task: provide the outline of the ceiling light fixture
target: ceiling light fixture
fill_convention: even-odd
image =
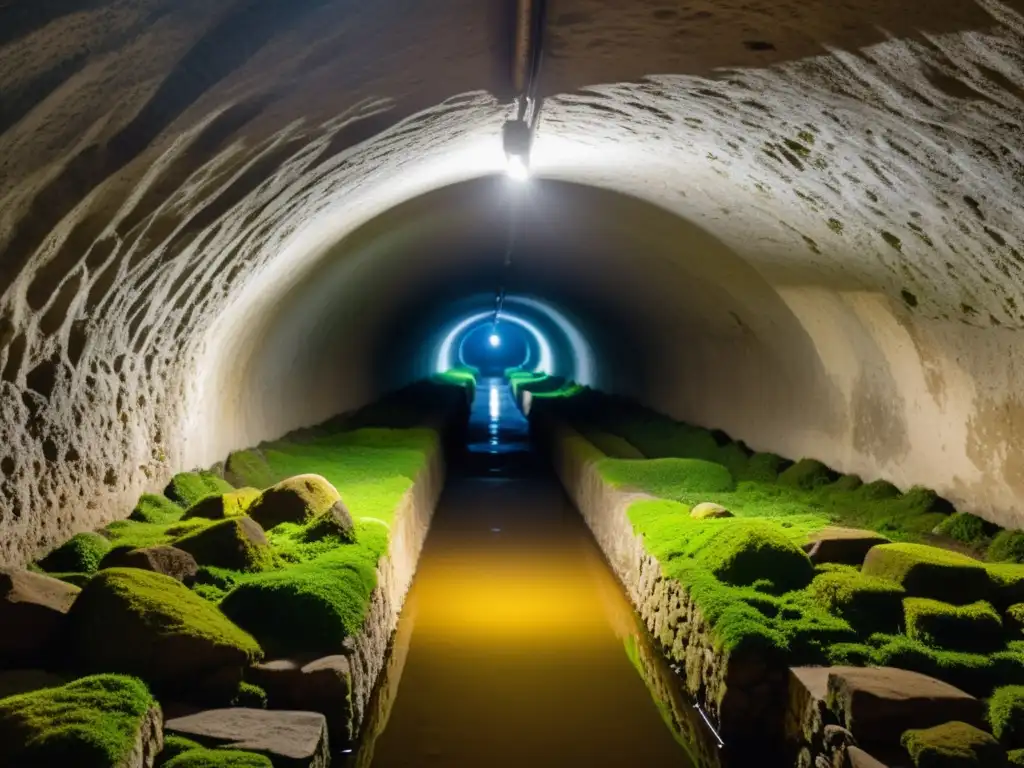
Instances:
[[[521,182],[528,180],[530,176],[529,158],[532,141],[532,133],[529,125],[524,119],[507,120],[503,127],[503,143],[506,160],[506,172],[510,179]]]

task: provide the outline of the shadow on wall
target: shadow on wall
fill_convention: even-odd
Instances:
[[[260,299],[263,303],[221,364],[219,391],[229,396],[215,408],[224,427],[210,458],[358,406],[385,390],[434,371],[427,350],[437,348],[431,337],[447,321],[478,308],[490,310],[495,285],[503,276],[510,294],[534,296],[571,318],[570,325],[593,348],[594,383],[630,394],[682,418],[729,429],[756,445],[778,443],[780,429],[826,431],[844,422],[843,401],[832,389],[810,337],[778,294],[755,269],[698,226],[647,203],[604,190],[551,181],[533,183],[518,222],[512,267],[502,270],[508,212],[503,182],[488,178],[441,189],[389,210],[329,249],[308,272]],[[559,359],[581,363],[573,340],[549,318],[543,324]],[[543,314],[511,300],[509,306],[542,322]],[[567,374],[578,380],[588,378],[574,369]]]

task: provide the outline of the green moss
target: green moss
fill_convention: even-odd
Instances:
[[[966,544],[973,545],[980,545],[986,543],[991,536],[998,532],[998,527],[976,516],[966,513],[953,513],[935,528],[935,532]]]
[[[191,471],[176,474],[167,485],[164,492],[165,496],[172,501],[187,509],[208,496],[226,493],[234,490],[232,486],[222,478],[212,472],[206,471]]]
[[[895,543],[876,546],[870,550],[863,566],[863,573],[894,581],[901,585],[910,596],[942,599],[957,604],[963,604],[987,598],[992,589],[987,571],[981,564],[965,555],[921,544],[907,543]]]
[[[988,703],[988,721],[993,733],[997,739],[1009,748],[1024,748],[1024,686],[1003,686],[995,690]]]
[[[359,543],[336,547],[314,559],[283,570],[247,578],[235,587],[220,604],[225,614],[256,637],[270,654],[289,655],[295,653],[337,653],[345,638],[358,633],[365,618],[370,596],[376,585],[376,564],[386,547],[386,528],[367,522],[357,525]]]
[[[241,682],[235,696],[230,703],[232,707],[241,707],[259,709],[266,709],[268,701],[266,691],[261,687],[251,683],[245,682]]]
[[[219,656],[237,658],[240,666],[262,657],[261,648],[251,636],[233,623],[219,610],[174,579],[160,574],[129,568],[114,568],[101,571],[82,590],[68,614],[76,653],[81,664],[90,669],[99,668],[136,675],[152,684],[182,682],[175,679],[177,659],[164,657],[164,652],[173,655],[181,638],[202,642],[211,648],[223,649]]]
[[[106,526],[103,531],[113,547],[129,547],[133,549],[168,544],[177,538],[197,531],[209,525],[210,521],[203,519],[193,519],[166,524],[137,522],[133,520],[117,521]]]
[[[586,429],[581,431],[584,437],[606,456],[615,459],[644,459],[643,454],[622,437],[596,429]]]
[[[664,459],[636,460],[604,459],[596,467],[602,478],[616,487],[635,489],[658,497],[680,501],[684,500],[685,494],[730,491],[736,487],[730,472],[722,465],[697,459],[665,458]]]
[[[265,447],[264,454],[274,473],[282,477],[312,474],[320,475],[336,488],[354,518],[371,517],[390,525],[399,502],[426,466],[427,457],[440,449],[438,433],[431,429],[389,429],[335,433],[319,436],[305,442],[280,441]]]
[[[969,724],[955,721],[926,729],[909,730],[902,735],[901,743],[910,755],[916,768],[994,768],[1005,764],[1005,753],[994,737]]]
[[[337,490],[323,477],[313,474],[305,474],[286,479],[265,490],[251,506],[249,511],[253,519],[269,530],[280,523],[307,523],[329,511],[334,504],[341,502],[341,497]]]
[[[1007,753],[1007,762],[1009,766],[1024,768],[1024,749],[1016,749],[1018,750],[1013,750]]]
[[[774,453],[756,453],[749,458],[746,474],[740,479],[766,483],[772,483],[776,481],[781,473],[794,463]]]
[[[778,482],[783,485],[807,490],[811,490],[835,482],[838,478],[838,474],[819,461],[805,458],[790,467],[779,475]]]
[[[221,749],[208,749],[200,748],[187,751],[175,757],[164,764],[164,768],[273,768],[273,763],[265,756],[254,753],[235,750]]]
[[[203,518],[210,520],[222,520],[233,517],[244,515],[260,496],[261,492],[255,488],[246,487],[226,493],[208,496],[198,502],[187,510],[184,515],[185,519]]]
[[[827,664],[831,666],[871,666],[874,662],[874,650],[871,646],[861,643],[837,643],[828,648]]]
[[[258,572],[275,567],[277,563],[272,549],[258,525],[248,517],[240,516],[214,523],[173,541],[174,546],[192,555],[198,564],[246,572]]]
[[[162,524],[170,524],[181,519],[184,513],[184,509],[163,495],[143,494],[128,519],[141,523]]]
[[[283,478],[277,476],[259,450],[250,449],[242,451],[237,451],[230,454],[225,464],[225,473],[228,478],[239,487],[253,487],[261,489],[267,488]]]
[[[989,603],[981,601],[967,605],[957,606],[927,598],[907,598],[904,602],[906,628],[908,636],[934,646],[959,650],[990,650],[1001,644],[1002,624],[1000,617]]]
[[[1024,627],[1024,603],[1017,603],[1009,606],[1005,611],[1004,616],[1005,627],[1011,632],[1020,636]]]
[[[989,561],[994,562],[1024,563],[1024,531],[1014,530],[1004,530],[997,534],[994,538],[986,553],[986,557]]]
[[[42,559],[39,564],[45,571],[52,573],[93,573],[98,569],[103,557],[111,547],[111,543],[104,537],[96,533],[87,532],[76,535]]]
[[[863,486],[863,481],[859,476],[850,474],[840,476],[838,480],[831,484],[831,490],[839,492],[849,492],[856,491]]]
[[[860,495],[867,500],[880,500],[893,499],[901,496],[901,491],[894,485],[888,481],[878,480],[863,485],[860,489]]]
[[[25,768],[42,768],[52,766],[74,766],[78,768],[108,768],[126,764],[135,746],[140,725],[155,702],[144,684],[133,678],[116,675],[99,675],[80,679],[66,685],[13,696],[0,700],[0,764]]]
[[[170,760],[185,752],[196,749],[202,749],[202,745],[197,742],[175,734],[165,735],[164,746],[158,757],[156,762],[157,768],[161,768]]]
[[[855,570],[826,572],[815,577],[809,588],[810,593],[827,610],[848,620],[853,627],[864,633],[880,631],[892,632],[898,630],[902,623],[904,590],[896,583],[883,579],[865,575]]]

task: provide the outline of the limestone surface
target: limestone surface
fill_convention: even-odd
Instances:
[[[508,116],[510,32],[500,0],[244,3],[227,0],[90,0],[0,11],[0,563],[22,564],[78,533],[127,515],[143,491],[159,491],[174,473],[223,461],[228,454],[363,404],[391,382],[375,374],[382,352],[410,332],[410,319],[445,306],[454,287],[492,292],[494,272],[509,229],[508,189],[482,180],[503,170],[499,127]],[[757,450],[814,457],[843,472],[934,488],[959,506],[1006,526],[1024,525],[1024,408],[1019,383],[1024,357],[1024,222],[1019,205],[1024,179],[1024,1],[906,0],[790,3],[786,0],[551,0],[538,93],[543,99],[525,205],[517,206],[516,273],[523,289],[565,308],[594,342],[600,379],[686,421],[726,430]],[[409,378],[426,370],[425,353],[395,376]]]

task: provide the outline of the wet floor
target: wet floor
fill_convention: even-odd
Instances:
[[[392,663],[356,764],[386,768],[405,766],[684,766],[692,765],[637,670],[638,644],[647,642],[621,589],[577,512],[572,508],[553,475],[529,451],[527,426],[502,381],[482,381],[471,419],[469,457],[453,470],[435,517],[397,633]]]

